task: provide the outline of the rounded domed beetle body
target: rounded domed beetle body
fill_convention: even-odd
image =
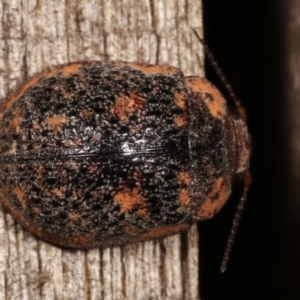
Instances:
[[[125,244],[179,232],[188,228],[193,221],[212,217],[223,205],[229,196],[234,176],[248,169],[249,155],[249,136],[244,121],[230,113],[222,96],[214,86],[201,77],[184,77],[179,69],[172,67],[131,63],[90,61],[72,63],[56,66],[37,75],[22,85],[2,106],[0,129],[0,200],[18,222],[35,234],[48,241],[67,247],[81,247],[85,248]]]

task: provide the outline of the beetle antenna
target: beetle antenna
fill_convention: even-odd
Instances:
[[[218,75],[221,81],[228,92],[234,103],[241,117],[244,119],[246,118],[246,114],[244,109],[241,105],[234,92],[231,86],[225,76],[223,72],[209,48],[204,41],[199,35],[197,31],[194,28],[193,31],[200,43],[203,45],[204,51],[213,67]]]
[[[239,223],[246,199],[246,196],[248,192],[250,184],[251,184],[251,175],[250,171],[246,171],[244,178],[243,189],[236,212],[234,218],[231,228],[229,237],[227,241],[227,243],[223,257],[220,269],[221,273],[224,273],[226,270],[228,261],[229,261],[230,254],[232,250],[232,246],[234,242],[237,230]]]

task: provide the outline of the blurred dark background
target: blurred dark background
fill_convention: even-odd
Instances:
[[[286,11],[289,1],[279,0],[203,0],[204,37],[236,94],[246,109],[249,129],[252,136],[253,150],[251,161],[251,169],[253,176],[253,182],[248,196],[227,270],[225,274],[220,274],[219,269],[232,221],[237,205],[240,190],[238,188],[223,210],[213,219],[199,223],[201,242],[200,254],[201,266],[201,300],[217,299],[225,300],[270,299],[300,299],[300,283],[298,253],[299,248],[295,248],[294,241],[300,233],[299,227],[292,223],[289,217],[287,203],[290,176],[289,145],[289,138],[286,113],[288,104],[285,98],[285,59],[286,47],[285,36],[287,28],[286,23]],[[207,77],[215,83],[218,79],[210,65],[206,62]]]

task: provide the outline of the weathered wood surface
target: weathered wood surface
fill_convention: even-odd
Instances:
[[[54,1],[40,0],[0,0],[0,98],[4,99],[11,92],[25,79],[49,66],[70,61],[95,59],[102,60],[119,60],[166,64],[180,67],[186,75],[196,74],[203,75],[203,59],[200,46],[193,35],[191,28],[202,29],[201,8],[201,1],[189,0],[176,0],[172,1],[154,0],[138,1],[132,0],[116,1],[98,0]],[[19,226],[0,206],[0,299],[127,299],[198,299],[198,234],[195,226],[186,234],[169,237],[161,240],[103,250],[72,251],[59,248],[38,239]]]

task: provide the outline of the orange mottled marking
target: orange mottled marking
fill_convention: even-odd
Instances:
[[[126,224],[125,227],[124,225],[127,234],[131,235],[135,235],[136,233],[136,227],[135,227],[131,225]]]
[[[232,119],[232,123],[234,127],[235,131],[236,143],[237,154],[236,163],[236,168],[235,172],[237,173],[241,173],[249,169],[250,151],[251,146],[250,145],[250,139],[246,124],[245,124],[243,120],[238,120]]]
[[[121,122],[126,122],[128,119],[128,115],[141,109],[146,105],[146,101],[140,97],[137,93],[133,92],[128,96],[124,95],[125,94],[120,94],[117,98],[114,105],[110,108],[110,113],[117,115]]]
[[[137,124],[139,125],[130,125],[129,128],[130,132],[134,134],[139,133],[142,129],[143,128],[141,124]]]
[[[130,66],[137,70],[142,71],[143,73],[148,75],[160,73],[165,74],[175,75],[179,73],[179,69],[169,66],[154,65],[140,64],[130,64]]]
[[[187,224],[181,224],[177,225],[173,225],[162,227],[155,228],[150,231],[143,236],[144,239],[152,238],[156,238],[174,234],[187,230],[187,228],[191,225]]]
[[[87,119],[91,117],[95,114],[93,111],[89,110],[83,110],[80,112],[80,116],[84,119]]]
[[[39,208],[35,207],[34,206],[33,211],[37,214],[41,214],[41,210]]]
[[[38,180],[40,180],[44,179],[44,176],[45,168],[43,164],[39,165],[36,171],[36,175]]]
[[[187,123],[187,119],[185,114],[179,114],[181,115],[177,115],[173,117],[173,120],[175,124],[179,127],[185,126]]]
[[[211,191],[204,201],[196,210],[195,215],[194,214],[195,219],[205,219],[213,217],[223,206],[226,202],[231,192],[231,188],[228,184],[225,178],[221,177],[214,182],[214,183]]]
[[[77,172],[81,171],[80,170],[80,165],[78,164],[72,164],[72,169],[76,171]],[[78,144],[79,146],[79,143]]]
[[[49,194],[55,195],[59,197],[64,197],[65,195],[65,194],[67,187],[62,188],[64,189],[60,189],[56,188],[49,191],[51,193]]]
[[[72,75],[74,74],[78,74],[79,72],[80,65],[78,64],[69,64],[71,65],[66,65],[62,70],[63,76],[67,77]]]
[[[175,93],[175,95],[174,100],[176,105],[183,109],[187,108],[186,107],[186,95],[182,93],[177,93],[179,92]]]
[[[180,172],[178,176],[178,181],[179,185],[187,185],[191,183],[191,178],[188,172]]]
[[[100,191],[92,191],[91,194],[92,197],[98,199],[102,199],[102,192]]]
[[[46,119],[42,122],[42,126],[44,126],[48,127],[53,128],[56,134],[58,133],[61,126],[63,124],[67,122],[67,118],[66,116],[62,116],[56,115],[57,116],[50,117]]]
[[[78,199],[84,196],[84,194],[81,189],[74,189],[72,192],[72,194],[70,198],[71,199]],[[91,195],[93,195],[92,192]]]
[[[19,131],[20,133],[20,125],[23,120],[22,116],[21,118],[21,113],[18,111],[16,111],[13,115],[12,119],[10,120],[9,125],[5,128],[5,132],[10,132],[14,131],[18,133]]]
[[[16,114],[13,119],[12,119],[10,124],[11,128],[17,129],[15,130],[18,131],[19,131],[20,127],[20,123],[21,123],[23,119],[20,115]]]
[[[225,100],[221,93],[220,93],[216,87],[204,78],[198,77],[189,77],[185,78],[185,80],[186,84],[194,91],[192,92],[199,93],[201,97],[201,98],[204,102],[213,116],[219,119],[223,119],[224,117],[227,113],[227,109]]]
[[[114,200],[115,201],[119,203],[121,207],[121,211],[124,212],[132,210],[133,208],[137,208],[138,210],[137,212],[140,216],[145,217],[148,215],[145,199],[144,198],[141,194],[139,189],[137,188],[132,189],[134,190],[129,190],[125,189],[120,191],[115,195]]]
[[[8,152],[8,154],[15,154],[17,151],[17,143],[14,141],[10,146],[10,148]]]
[[[65,171],[65,169],[63,165],[56,165],[56,168],[57,172],[61,173]]]
[[[69,239],[68,243],[70,243],[70,245],[77,246],[84,246],[88,245],[92,242],[93,238],[92,235],[91,235],[87,234],[89,235],[79,236],[74,236]]]
[[[93,173],[94,174],[98,172],[99,170],[99,168],[97,164],[91,164],[91,166],[90,164],[88,168],[89,172],[89,173]]]
[[[81,219],[81,215],[77,213],[70,213],[69,215],[68,213],[68,218],[73,221],[79,221],[77,220]]]
[[[66,116],[62,116],[56,115],[57,116],[50,117],[44,120],[43,123],[44,126],[48,126],[52,127],[56,129],[62,125],[63,124],[67,122],[67,118]]]
[[[94,141],[100,141],[101,139],[101,135],[98,133],[95,134],[95,133],[91,136],[91,140]]]
[[[62,89],[61,91],[64,98],[70,99],[70,98],[74,97],[75,93],[76,92],[68,92]]]
[[[40,78],[50,78],[57,75],[62,70],[64,66],[62,65],[58,66],[57,66],[52,69],[45,70],[45,71],[39,74],[38,74],[35,76],[34,77],[40,76]]]
[[[27,197],[26,194],[21,186],[16,186],[12,191],[13,193],[17,198],[23,208],[27,207],[26,206],[27,201]]]
[[[181,205],[182,206],[184,207],[189,205],[190,203],[190,194],[188,190],[189,189],[182,189],[180,192],[179,196],[179,200]]]
[[[64,145],[67,147],[71,147],[69,148],[76,147],[81,147],[82,145],[82,140],[78,139],[71,139],[66,141],[65,140]]]
[[[33,145],[32,145],[34,150],[39,150],[40,148],[40,144],[38,143],[33,143]]]
[[[179,198],[179,199],[181,206],[188,206],[190,203],[190,195],[188,187],[191,183],[191,178],[188,172],[180,172],[178,176],[178,183],[181,189],[180,191]]]
[[[37,129],[36,130],[40,129],[40,125],[35,119],[33,122],[33,129]]]

